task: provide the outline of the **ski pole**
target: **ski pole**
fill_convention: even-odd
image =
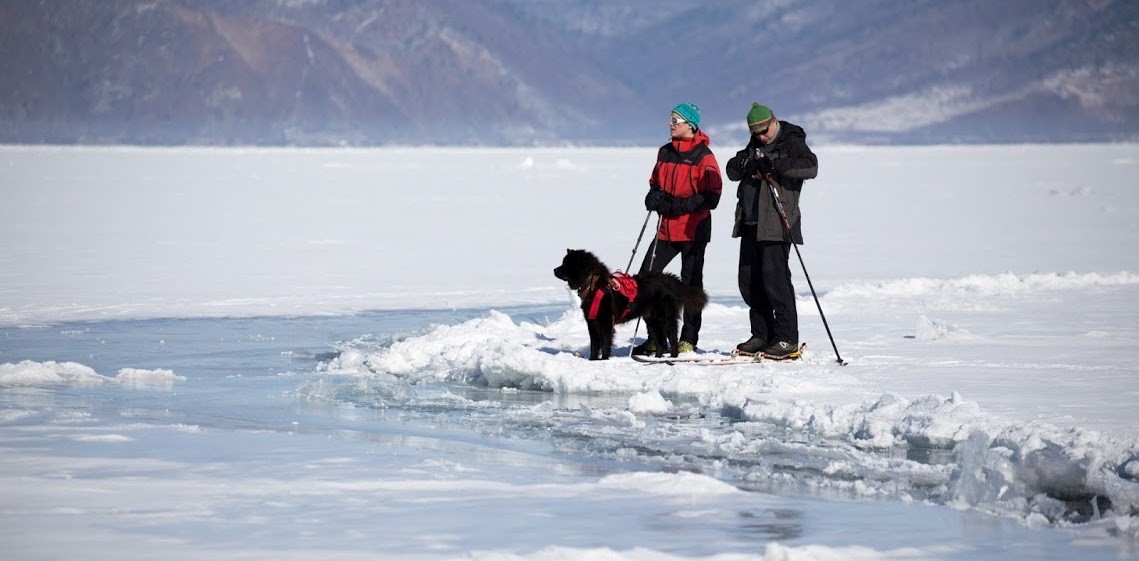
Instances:
[[[838,364],[846,366],[846,363],[841,358],[824,313],[806,268],[798,246],[795,242],[790,225],[783,206],[779,198],[777,188],[782,189],[769,173],[763,173],[763,177],[768,183],[776,207],[781,218],[782,224],[799,260],[824,326],[835,353]]]
[[[627,272],[631,271],[631,266],[642,239],[652,213],[651,209],[647,214],[632,251],[629,262],[625,270]]]
[[[658,214],[658,219],[656,229],[656,233],[654,233],[654,240],[652,243],[652,252],[650,256],[649,269],[651,270],[655,261],[657,242],[656,236],[660,229],[660,224],[663,216]],[[635,346],[635,341],[636,335],[639,329],[640,317],[638,317],[635,326],[631,341],[629,356],[633,356],[633,349]],[[649,218],[653,212],[649,210],[649,215],[646,217],[645,226],[642,226],[641,233],[642,237]],[[631,267],[633,259],[631,255],[629,265],[626,269],[626,273]],[[636,244],[639,246],[641,237],[639,236]],[[634,246],[634,256],[637,248]]]

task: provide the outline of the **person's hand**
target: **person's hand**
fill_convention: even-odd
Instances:
[[[665,210],[666,198],[669,196],[663,190],[655,187],[651,187],[645,198],[644,202],[646,210],[654,212],[662,212]]]
[[[757,148],[755,151],[754,159],[755,163],[754,165],[756,173],[761,177],[765,177],[774,171],[770,160],[762,151]]]
[[[751,154],[748,150],[741,150],[737,155],[737,161],[738,169],[742,171],[745,175],[747,174],[754,173],[753,165],[755,164]]]

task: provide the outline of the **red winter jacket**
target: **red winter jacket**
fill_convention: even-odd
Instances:
[[[676,215],[663,214],[657,239],[668,241],[692,241],[709,242],[711,238],[711,220],[710,211],[717,206],[723,188],[718,164],[709,147],[710,139],[702,130],[698,130],[693,139],[673,139],[658,150],[657,160],[649,180],[650,187],[658,188],[686,203],[693,211]]]

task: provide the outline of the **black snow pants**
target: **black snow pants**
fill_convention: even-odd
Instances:
[[[741,296],[749,308],[750,329],[753,337],[759,337],[769,342],[783,341],[793,344],[798,344],[798,320],[794,289],[789,266],[790,242],[756,241],[756,226],[746,225],[742,228],[738,270],[738,280]]]
[[[682,282],[690,287],[703,288],[703,272],[707,242],[673,242],[654,239],[649,246],[640,270],[642,273],[647,271],[660,272],[679,254],[681,258],[681,268],[680,277]],[[699,333],[702,321],[702,310],[690,311],[685,309],[683,313],[683,323],[679,339],[691,343],[694,347],[698,344]]]

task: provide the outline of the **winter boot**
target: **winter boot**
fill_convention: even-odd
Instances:
[[[758,336],[752,336],[750,339],[737,345],[736,349],[740,354],[753,355],[760,353],[767,345],[766,339]]]
[[[651,341],[646,340],[644,343],[634,346],[631,354],[644,356],[656,354],[657,346]]]
[[[688,341],[681,340],[678,345],[678,353],[691,353],[696,351],[696,346]]]
[[[777,341],[763,349],[763,357],[779,360],[793,358],[797,358],[799,353],[799,349],[797,344],[783,341]]]

